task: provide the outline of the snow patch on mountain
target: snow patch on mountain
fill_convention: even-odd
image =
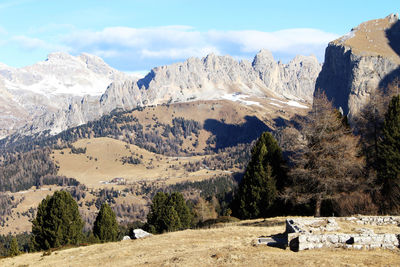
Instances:
[[[222,100],[223,99],[229,100],[235,102],[239,102],[245,105],[255,105],[260,106],[260,103],[255,101],[243,100],[251,96],[247,95],[244,95],[239,93],[235,93],[233,94],[226,94],[222,96]]]
[[[46,60],[33,65],[20,68],[15,68],[9,67],[3,64],[0,65],[0,78],[3,82],[5,89],[10,90],[24,90],[33,92],[38,94],[47,95],[51,94],[56,95],[65,94],[79,96],[88,95],[100,95],[104,93],[107,87],[111,82],[126,79],[132,79],[132,77],[126,74],[109,67],[101,58],[87,54],[82,54],[78,56],[72,56],[65,53],[58,52],[49,54]]]

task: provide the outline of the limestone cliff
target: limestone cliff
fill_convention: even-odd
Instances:
[[[397,14],[392,14],[385,18],[368,21],[351,30],[351,32],[340,38],[329,43],[325,55],[325,61],[316,83],[316,89],[320,89],[326,93],[328,97],[333,101],[336,107],[341,107],[346,115],[347,113],[351,122],[355,119],[363,107],[369,100],[370,94],[380,86],[384,86],[398,75],[398,71],[400,62],[399,50],[400,44],[398,41],[399,29],[399,19]]]
[[[34,121],[33,125],[28,125],[21,131],[25,133],[34,133],[49,129],[54,134],[71,127],[99,118],[115,109],[129,110],[139,106],[163,104],[196,100],[206,100],[225,99],[233,94],[241,94],[246,96],[263,98],[270,97],[311,102],[317,76],[322,67],[314,56],[298,56],[286,65],[275,61],[270,52],[262,50],[255,57],[252,63],[246,60],[238,61],[230,56],[219,56],[211,54],[203,58],[190,58],[184,62],[154,68],[143,78],[139,80],[119,80],[112,82],[102,96],[85,96],[81,99],[73,98],[67,109],[61,109],[54,113],[47,114]]]

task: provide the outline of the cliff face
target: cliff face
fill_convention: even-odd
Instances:
[[[393,36],[398,36],[399,31],[398,23],[399,25],[398,15],[393,14],[383,19],[372,20],[361,24],[355,28],[348,34],[330,43],[326,50],[324,64],[316,82],[316,90],[320,89],[326,93],[329,99],[333,100],[335,106],[343,108],[344,114],[348,115],[351,123],[357,117],[360,111],[369,100],[370,94],[380,87],[385,85],[397,76],[397,71],[400,65],[400,59],[397,48],[400,44],[394,40]]]
[[[115,109],[129,110],[140,106],[189,101],[194,100],[209,100],[224,99],[233,94],[240,94],[252,97],[268,97],[281,98],[311,102],[317,76],[322,67],[314,56],[298,56],[286,65],[274,60],[270,52],[262,50],[255,57],[252,63],[246,60],[238,61],[230,56],[219,56],[211,54],[203,58],[190,58],[184,62],[154,68],[143,78],[139,80],[124,80],[112,82],[101,96],[86,96],[72,99],[67,109],[61,109],[54,113],[48,113],[34,121],[33,125],[29,125],[22,130],[23,133],[34,133],[49,129],[54,134],[71,127],[76,126],[101,117]]]

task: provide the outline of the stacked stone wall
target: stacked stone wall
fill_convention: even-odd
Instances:
[[[338,248],[361,249],[374,249],[378,248],[391,249],[399,248],[400,240],[400,227],[398,233],[392,233],[376,234],[370,229],[359,229],[361,233],[333,233],[331,232],[340,230],[335,218],[299,218],[286,220],[286,230],[288,245],[292,250],[296,251],[309,249],[326,248]],[[340,218],[359,225],[400,225],[400,217],[396,216],[359,216],[357,217]]]

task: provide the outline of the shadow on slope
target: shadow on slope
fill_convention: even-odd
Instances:
[[[246,116],[244,123],[239,125],[235,124],[227,124],[222,121],[217,120],[213,119],[209,119],[205,120],[204,125],[204,129],[210,132],[214,135],[214,140],[210,141],[210,142],[215,144],[215,150],[223,148],[235,146],[241,143],[250,143],[254,140],[258,139],[261,134],[266,131],[272,131],[269,127],[255,116]]]
[[[400,21],[397,21],[392,27],[387,30],[386,31],[386,35],[389,44],[395,53],[400,57]],[[400,79],[400,67],[399,67],[394,70],[388,74],[380,81],[379,86],[381,88],[385,88],[390,84],[399,79]]]
[[[317,78],[315,88],[314,95],[319,90],[325,93],[328,99],[332,101],[335,107],[342,107],[344,114],[348,114],[348,102],[350,93],[352,76],[352,68],[353,66],[351,58],[351,49],[345,51],[345,47],[329,44],[325,51],[325,57],[322,69]]]

